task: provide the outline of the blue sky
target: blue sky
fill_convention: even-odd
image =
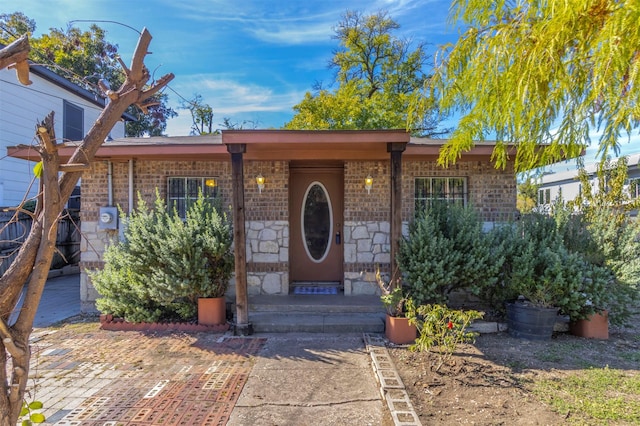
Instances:
[[[184,2],[175,0],[22,0],[14,6],[0,5],[0,13],[22,12],[37,22],[36,36],[52,27],[63,28],[70,24],[87,30],[93,21],[107,31],[107,39],[118,46],[121,55],[128,65],[139,35],[133,30],[115,22],[140,30],[145,26],[153,36],[150,49],[154,53],[147,56],[145,63],[156,78],[170,72],[176,75],[168,91],[171,106],[179,112],[179,117],[169,120],[167,133],[172,136],[189,134],[191,119],[188,111],[178,109],[182,96],[190,100],[196,93],[203,95],[203,101],[213,107],[215,124],[222,123],[224,117],[229,117],[232,122],[253,121],[260,128],[280,128],[293,116],[292,108],[317,81],[326,86],[333,82],[333,72],[326,67],[333,50],[338,46],[332,29],[347,9],[371,14],[384,9],[401,26],[397,36],[428,43],[432,56],[442,44],[455,42],[459,33],[448,21],[450,0],[192,0]],[[622,155],[639,151],[640,138],[635,131],[630,143],[625,137],[622,144]],[[593,144],[587,151],[585,162],[593,161],[597,148],[597,137],[593,137]],[[575,168],[575,161],[556,166],[560,169]],[[446,125],[456,125],[453,118]]]
[[[21,0],[12,7],[0,6],[0,13],[21,12],[37,22],[36,36],[52,27],[65,28],[69,23],[86,30],[93,21],[116,21],[139,30],[146,27],[153,36],[146,64],[156,77],[171,72],[176,75],[169,91],[170,105],[177,109],[181,99],[173,91],[188,99],[198,92],[205,102],[214,107],[214,123],[222,123],[223,117],[230,117],[232,122],[256,121],[259,128],[280,127],[293,116],[293,108],[318,80],[326,86],[332,82],[333,74],[326,66],[337,45],[332,29],[347,9],[371,14],[384,9],[401,26],[397,36],[430,43],[431,54],[439,45],[457,40],[457,32],[447,22],[450,0],[192,0],[188,1],[164,0]],[[119,52],[128,65],[139,35],[129,28],[109,22],[95,22],[107,31],[107,40],[118,45]],[[169,121],[167,133],[172,136],[189,134],[191,117],[188,111],[178,110],[180,116]]]

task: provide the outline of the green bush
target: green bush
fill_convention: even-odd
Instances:
[[[193,318],[197,311],[197,298],[202,297],[222,297],[226,291],[233,270],[232,235],[229,220],[200,195],[196,202],[189,207],[184,221],[174,212],[168,212],[164,201],[157,194],[154,209],[149,209],[144,201],[139,197],[138,207],[129,218],[122,218],[126,223],[125,240],[108,246],[104,256],[105,264],[103,269],[89,273],[93,284],[101,296],[95,303],[100,312],[116,315],[132,322],[154,322],[164,320],[188,320]]]
[[[588,214],[578,213],[559,202],[553,206],[551,216],[535,213],[523,215],[519,221],[494,227],[489,233],[484,234],[476,213],[471,209],[452,205],[436,204],[410,224],[409,236],[401,241],[398,260],[403,279],[407,282],[408,294],[418,305],[448,302],[448,296],[451,291],[461,289],[478,296],[497,312],[504,312],[504,303],[522,296],[538,306],[557,307],[573,320],[585,318],[593,313],[608,310],[612,324],[622,324],[627,320],[639,297],[638,284],[640,280],[640,221],[631,220],[622,209],[610,208],[589,209]]]
[[[536,213],[524,215],[520,221],[493,230],[490,235],[494,249],[504,256],[497,286],[484,287],[479,295],[499,311],[503,303],[521,296],[539,306],[560,308],[560,312],[570,316],[573,320],[585,318],[591,314],[606,309],[610,311],[615,322],[627,316],[629,291],[621,287],[615,270],[612,266],[612,254],[601,249],[609,244],[593,236],[609,227],[613,235],[617,226],[605,221],[600,224],[589,223],[580,215],[556,208],[552,217]],[[599,230],[594,235],[595,227]]]
[[[443,204],[434,205],[410,224],[408,237],[401,241],[398,258],[400,268],[408,284],[410,295],[418,305],[430,303],[447,303],[449,292],[459,289],[465,289],[475,294],[479,293],[480,289],[495,284],[497,280],[497,272],[501,264],[501,257],[492,252],[489,239],[482,233],[482,225],[474,209],[453,205]]]
[[[640,276],[640,222],[636,219],[632,219],[616,210],[612,209],[602,209],[590,212],[586,230],[592,243],[587,245],[580,246],[576,249],[592,260],[594,264],[609,271],[611,276],[604,290],[604,295],[601,300],[593,301],[593,305],[601,309],[608,309],[611,323],[616,324],[624,324],[629,318],[640,296],[639,290]]]

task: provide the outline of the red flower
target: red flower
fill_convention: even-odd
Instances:
[[[452,329],[453,327],[453,322],[451,321],[449,321],[447,325],[448,330],[449,329]]]

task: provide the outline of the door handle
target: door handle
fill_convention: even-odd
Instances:
[[[337,231],[335,237],[335,241],[336,245],[340,245],[341,243],[341,235],[340,231]]]

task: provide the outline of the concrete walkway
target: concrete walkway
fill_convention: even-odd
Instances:
[[[362,335],[340,335],[283,334],[271,335],[260,353],[229,420],[229,425],[385,425],[385,411],[378,386],[372,368],[369,356],[365,349]]]
[[[43,293],[34,321],[34,327],[37,328],[47,327],[58,322],[80,314],[80,275],[76,273],[63,275],[53,272],[47,281]],[[11,323],[22,305],[23,297],[22,295],[15,311],[12,314],[10,322]]]

